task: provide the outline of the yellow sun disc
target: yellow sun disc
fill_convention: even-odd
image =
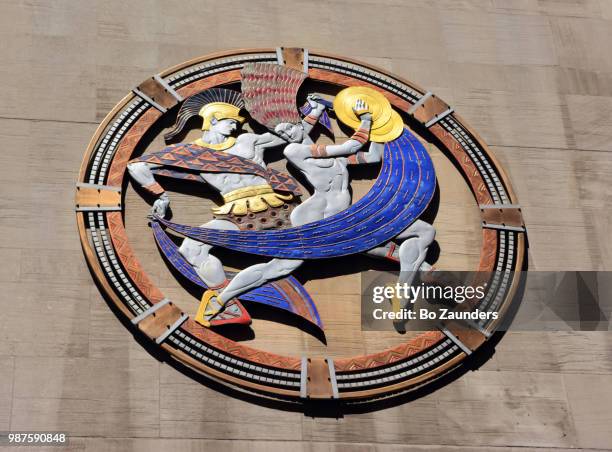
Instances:
[[[399,114],[395,112],[387,98],[379,92],[373,89],[366,87],[348,87],[339,92],[333,102],[334,110],[339,121],[356,130],[360,127],[361,122],[353,110],[353,108],[358,100],[362,100],[367,104],[372,115],[372,124],[370,136],[371,140],[377,142],[384,142],[391,141],[401,135],[403,128],[403,121]]]
[[[370,140],[374,142],[384,143],[392,141],[399,137],[403,131],[404,125],[403,121],[401,117],[396,111],[392,110],[391,118],[387,124],[382,128],[376,129],[371,131],[370,136]]]
[[[391,118],[392,107],[386,97],[376,90],[366,87],[350,87],[344,89],[338,93],[334,100],[333,105],[337,118],[343,123],[352,128],[357,129],[362,121],[354,113],[353,108],[358,100],[362,100],[367,104],[372,115],[372,128],[376,128],[386,124]]]

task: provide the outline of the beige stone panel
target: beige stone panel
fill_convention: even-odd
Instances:
[[[0,355],[13,356],[86,357],[88,353],[89,323],[87,296],[91,283],[77,283],[45,281],[22,282],[2,282],[3,295],[0,302],[3,314],[0,318],[0,329],[3,339],[0,343]],[[80,264],[81,260],[75,260],[74,264]]]
[[[611,267],[608,259],[603,257],[609,254],[608,248],[604,242],[598,238],[597,233],[598,229],[603,229],[605,225],[593,224],[600,211],[583,208],[570,208],[564,209],[540,207],[536,209],[526,207],[523,212],[528,231],[530,243],[530,253],[534,265],[530,266],[530,270],[553,271],[586,270],[603,270]]]
[[[492,146],[493,151],[508,173],[519,201],[523,208],[523,212],[526,216],[534,209],[545,207],[555,207],[561,209],[578,208],[586,201],[578,196],[580,181],[588,178],[588,174],[580,173],[580,180],[576,171],[577,162],[586,154],[569,150],[559,149],[525,148]],[[600,158],[598,163],[605,163]],[[602,202],[599,198],[594,202]],[[546,179],[541,177],[546,174]]]
[[[564,67],[579,68],[584,70],[612,72],[612,61],[609,57],[609,47],[604,43],[609,43],[612,36],[612,28],[609,21],[593,19],[587,19],[552,17],[549,20],[556,53],[558,57],[558,63]]]
[[[87,49],[89,30],[94,30],[95,11],[83,2],[78,5],[70,5],[66,2],[55,2],[51,5],[47,2],[31,2],[26,5],[5,3],[2,8],[7,10],[3,15],[7,23],[2,26],[4,37],[3,42],[12,44],[2,46],[3,78],[6,88],[7,103],[3,102],[0,108],[0,115],[10,117],[50,118],[80,121],[93,119],[92,101],[94,97],[90,86],[94,83],[94,67],[87,63],[93,61],[93,56],[82,49]]]
[[[330,290],[326,293],[311,293],[316,304],[325,329],[324,337],[326,344],[307,330],[302,330],[299,324],[295,325],[286,318],[284,322],[278,322],[276,318],[269,320],[265,317],[255,319],[252,326],[253,337],[243,343],[247,345],[275,353],[293,356],[328,356],[335,359],[371,353],[405,342],[416,334],[412,333],[401,335],[393,331],[383,332],[366,332],[361,330],[361,300],[359,294],[347,295]]]
[[[160,403],[159,407],[160,435],[167,438],[229,438],[233,439],[240,438],[252,440],[302,440],[301,420],[303,413],[281,411],[250,403],[238,398],[230,397],[186,376],[167,365],[162,365],[160,377]]]
[[[453,62],[513,65],[526,64],[553,65],[557,63],[547,18],[534,16],[520,16],[508,14],[494,14],[477,11],[457,11],[452,14],[444,14],[439,17],[442,25],[443,37],[449,60]],[[497,32],[504,29],[503,33]]]
[[[0,283],[9,282],[14,282],[19,279],[21,266],[21,249],[15,248],[4,248],[0,251],[0,255],[2,260],[2,266],[0,266]]]
[[[599,0],[602,14],[602,18],[606,19],[607,20],[612,20],[612,3],[611,3],[607,0]]]
[[[88,357],[95,359],[115,358],[129,361],[135,359],[149,359],[150,355],[145,346],[152,344],[142,337],[142,341],[137,341],[134,335],[134,329],[127,329],[100,294],[96,286],[90,287],[89,324]]]
[[[67,431],[76,436],[113,436],[144,437],[157,436],[159,432],[159,364],[151,358],[142,360],[63,358],[33,358],[19,357],[15,365],[15,384],[11,427],[15,430],[36,430]]]
[[[382,7],[377,3],[331,2],[327,8],[331,24],[333,45],[328,44],[324,46],[331,52],[342,55],[356,55],[372,57],[413,58],[445,59],[444,43],[440,32],[438,12],[430,5],[421,3],[403,2],[401,4]]]
[[[577,446],[585,448],[609,448],[612,443],[612,433],[609,427],[612,422],[612,413],[610,409],[612,402],[612,392],[610,375],[563,374],[563,378],[570,409],[576,429],[577,437]]]
[[[5,152],[0,153],[0,177],[2,181],[3,205],[3,214],[0,218],[0,246],[14,248],[18,243],[20,247],[34,250],[42,248],[50,250],[81,250],[76,233],[76,223],[74,213],[74,194],[77,175],[81,160],[90,135],[95,129],[93,125],[70,124],[55,122],[31,122],[12,120],[0,120],[0,145]]]
[[[558,78],[558,87],[560,92],[568,94],[573,94],[593,96],[612,96],[612,73],[608,72],[591,71],[580,68],[564,67],[555,68]]]
[[[10,420],[12,403],[14,372],[14,357],[0,357],[0,427],[5,431],[10,430]]]
[[[82,252],[78,250],[72,251],[65,251],[59,252],[55,250],[41,249],[28,249],[22,251],[20,274],[20,282],[25,283],[41,283],[48,282],[69,284],[72,285],[80,283],[85,284],[91,281],[91,276],[87,267],[83,262]]]
[[[434,396],[429,395],[405,404],[392,407],[378,411],[351,415],[339,419],[331,418],[319,418],[303,417],[302,421],[304,434],[304,439],[314,442],[326,441],[356,443],[367,442],[378,444],[431,444],[448,443],[448,439],[444,437],[438,406],[438,402]]]
[[[391,71],[396,74],[436,94],[441,90],[447,89],[451,87],[455,74],[451,72],[450,64],[444,60],[428,59],[411,59],[399,57],[391,59]],[[441,96],[445,101],[445,98]]]
[[[484,139],[487,144],[520,147],[541,147],[568,148],[568,140],[565,135],[567,126],[564,122],[563,110],[565,103],[557,94],[535,93],[522,94],[482,90],[455,91],[455,109]]]
[[[575,95],[568,95],[566,98],[570,120],[577,148],[588,150],[598,150],[612,152],[612,97],[581,96]]]
[[[468,446],[484,445],[493,446],[572,447],[576,444],[572,419],[567,403],[562,376],[553,374],[532,372],[504,372],[477,371],[467,373],[456,381],[440,389],[435,395],[438,405],[439,425],[445,427],[440,430],[440,442]]]
[[[563,91],[560,81],[562,77],[560,68],[553,66],[543,66],[522,64],[508,65],[461,63],[449,63],[449,70],[452,75],[450,83],[454,92],[460,93],[470,90],[483,90],[497,92],[530,93],[559,93]]]
[[[87,451],[108,450],[114,452],[165,452],[169,451],[200,452],[222,451],[233,452],[285,452],[289,449],[296,452],[320,450],[333,450],[334,444],[314,445],[299,441],[275,441],[228,438],[203,439],[183,438],[94,438],[79,439],[73,441]]]
[[[530,251],[538,270],[598,269],[609,269],[612,265],[610,260],[611,250],[607,241],[600,239],[607,236],[609,231],[612,191],[606,182],[612,169],[607,152],[594,152],[553,149],[540,149],[505,147],[494,147],[494,151],[508,171],[521,204],[530,239]]]
[[[531,1],[533,0],[492,0],[492,6],[493,10],[505,13],[518,14],[531,14],[545,16],[595,17],[596,18],[601,17],[602,13],[602,7],[598,0],[573,0],[560,2],[553,0]]]
[[[495,357],[498,368],[504,371],[533,372],[574,373],[579,375],[592,374],[609,374],[612,370],[612,340],[609,333],[600,331],[540,332],[508,332],[497,345]]]

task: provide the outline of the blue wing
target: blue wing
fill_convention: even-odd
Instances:
[[[253,289],[239,296],[239,300],[262,304],[287,311],[299,316],[312,323],[323,331],[323,325],[313,300],[299,281],[292,276],[273,281]],[[161,251],[173,267],[193,283],[205,289],[209,288],[188,262],[181,255],[176,244],[172,241],[157,222],[151,223],[155,239]],[[230,280],[234,275],[228,274]]]
[[[320,259],[360,253],[371,249],[390,240],[401,232],[419,217],[427,207],[434,194],[436,185],[435,172],[432,161],[422,144],[407,128],[396,140],[385,144],[382,169],[374,185],[365,196],[346,210],[325,219],[295,227],[278,230],[250,231],[227,231],[181,225],[158,218],[160,222],[169,228],[186,236],[205,243],[247,253],[264,256],[291,259]]]

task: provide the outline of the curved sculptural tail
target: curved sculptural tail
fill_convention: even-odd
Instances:
[[[278,230],[250,231],[230,231],[180,225],[160,218],[158,220],[172,230],[199,241],[233,250],[262,256],[292,259],[322,259],[360,253],[374,248],[392,239],[405,229],[425,211],[435,192],[436,180],[432,161],[422,144],[408,129],[404,129],[402,135],[395,140],[385,144],[382,169],[374,185],[365,196],[346,210],[325,219],[295,227]]]
[[[314,302],[299,281],[291,276],[262,285],[247,292],[238,297],[241,301],[257,303],[290,312],[317,326],[323,332],[323,325]],[[177,246],[164,231],[158,222],[154,221],[151,224],[156,242],[169,263],[188,280],[204,289],[208,287],[193,268],[180,253]]]

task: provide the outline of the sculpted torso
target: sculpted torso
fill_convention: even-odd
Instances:
[[[210,185],[222,194],[225,194],[237,189],[251,186],[267,184],[267,182],[264,178],[255,175],[231,173],[200,173],[201,177]],[[251,133],[246,133],[238,136],[236,143],[230,148],[224,151],[229,154],[236,155],[251,160],[266,169],[266,166],[263,157],[263,150],[254,144],[259,136]]]
[[[306,158],[300,161],[299,168],[314,189],[313,195],[293,210],[291,217],[293,224],[303,224],[321,219],[335,214],[347,208],[351,202],[350,192],[348,191],[349,177],[346,158]],[[303,149],[303,145],[293,143],[288,145],[284,152],[288,155],[293,155]]]

